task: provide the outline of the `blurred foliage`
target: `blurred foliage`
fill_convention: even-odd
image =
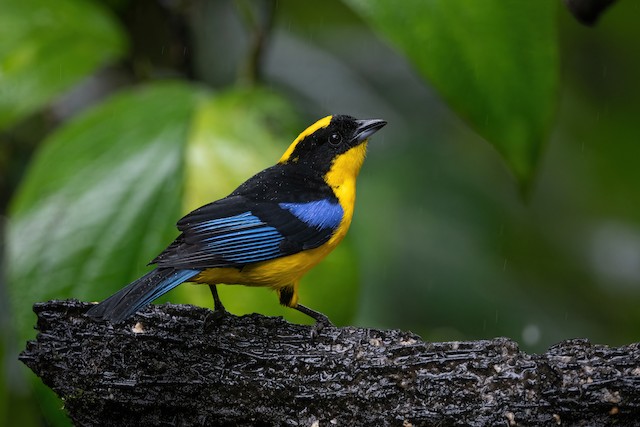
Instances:
[[[83,78],[123,54],[125,47],[124,35],[110,13],[101,6],[100,2],[61,0],[54,3],[46,0],[26,0],[22,1],[2,0],[0,6],[0,90],[0,130],[41,108]]]
[[[1,307],[5,359],[0,396],[3,425],[65,424],[59,402],[16,361],[16,354],[34,334],[33,302],[55,298],[102,299],[148,269],[144,265],[177,235],[174,222],[190,209],[223,196],[250,175],[275,162],[297,133],[315,120],[332,112],[388,119],[389,125],[374,138],[361,178],[355,217],[349,239],[303,280],[300,300],[341,324],[410,329],[431,340],[474,339],[504,335],[520,341],[524,349],[538,351],[559,340],[579,336],[614,345],[638,340],[640,291],[640,193],[636,190],[640,107],[640,61],[635,52],[640,11],[633,2],[619,2],[604,15],[595,30],[579,26],[556,1],[519,2],[514,0],[403,2],[331,0],[313,6],[293,0],[156,1],[0,0],[0,186],[4,202],[12,195],[6,231],[0,228],[0,254],[6,261],[0,272]],[[233,313],[260,312],[302,322],[309,320],[277,305],[277,297],[267,290],[228,286],[221,289],[222,299]],[[182,285],[163,299],[212,306],[207,287]]]
[[[548,135],[555,110],[558,74],[556,20],[556,2],[552,0],[525,2],[517,0],[464,0],[427,2],[420,0],[405,1],[400,8],[396,3],[383,0],[347,0],[382,33],[393,41],[428,79],[455,111],[464,118],[500,152],[524,187],[529,185],[543,145]]]

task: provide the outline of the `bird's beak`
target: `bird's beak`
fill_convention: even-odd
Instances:
[[[353,140],[354,144],[358,144],[364,141],[387,124],[387,122],[383,120],[377,119],[366,119],[362,120],[356,120],[357,127],[355,131]]]

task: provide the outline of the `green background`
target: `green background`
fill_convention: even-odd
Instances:
[[[465,340],[506,336],[516,340],[524,350],[540,352],[562,339],[581,337],[613,346],[638,341],[640,326],[640,129],[640,58],[637,54],[639,7],[632,1],[617,2],[593,29],[578,24],[559,1],[475,0],[406,1],[358,0],[307,2],[288,0],[159,2],[67,0],[0,0],[0,305],[1,321],[0,424],[66,425],[62,404],[16,358],[27,340],[35,337],[32,303],[54,299],[101,300],[148,270],[146,263],[177,235],[174,223],[190,209],[224,196],[256,171],[275,163],[297,134],[320,117],[336,113],[387,120],[389,124],[373,138],[358,184],[358,197],[352,230],[344,243],[302,281],[301,302],[328,315],[337,325],[408,329],[428,340]],[[228,286],[220,294],[230,312],[281,315],[296,323],[310,320],[281,306],[269,290]],[[213,306],[207,287],[183,285],[161,300]]]

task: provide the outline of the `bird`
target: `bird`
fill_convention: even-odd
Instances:
[[[298,291],[300,279],[334,249],[344,238],[351,224],[354,211],[357,177],[365,158],[369,138],[388,123],[382,119],[357,119],[348,115],[330,115],[319,120],[303,131],[291,144],[276,164],[259,172],[240,185],[229,195],[192,211],[177,222],[179,236],[148,264],[155,268],[88,310],[87,316],[116,324],[133,316],[137,311],[184,282],[209,285],[214,302],[214,313],[227,313],[217,293],[217,285],[223,284],[268,287],[276,291],[281,305],[297,310],[313,318],[317,324],[332,324],[327,316],[299,303]]]

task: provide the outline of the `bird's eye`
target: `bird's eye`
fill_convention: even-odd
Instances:
[[[329,136],[328,140],[330,144],[335,146],[341,143],[342,141],[342,135],[339,133],[333,133]]]

